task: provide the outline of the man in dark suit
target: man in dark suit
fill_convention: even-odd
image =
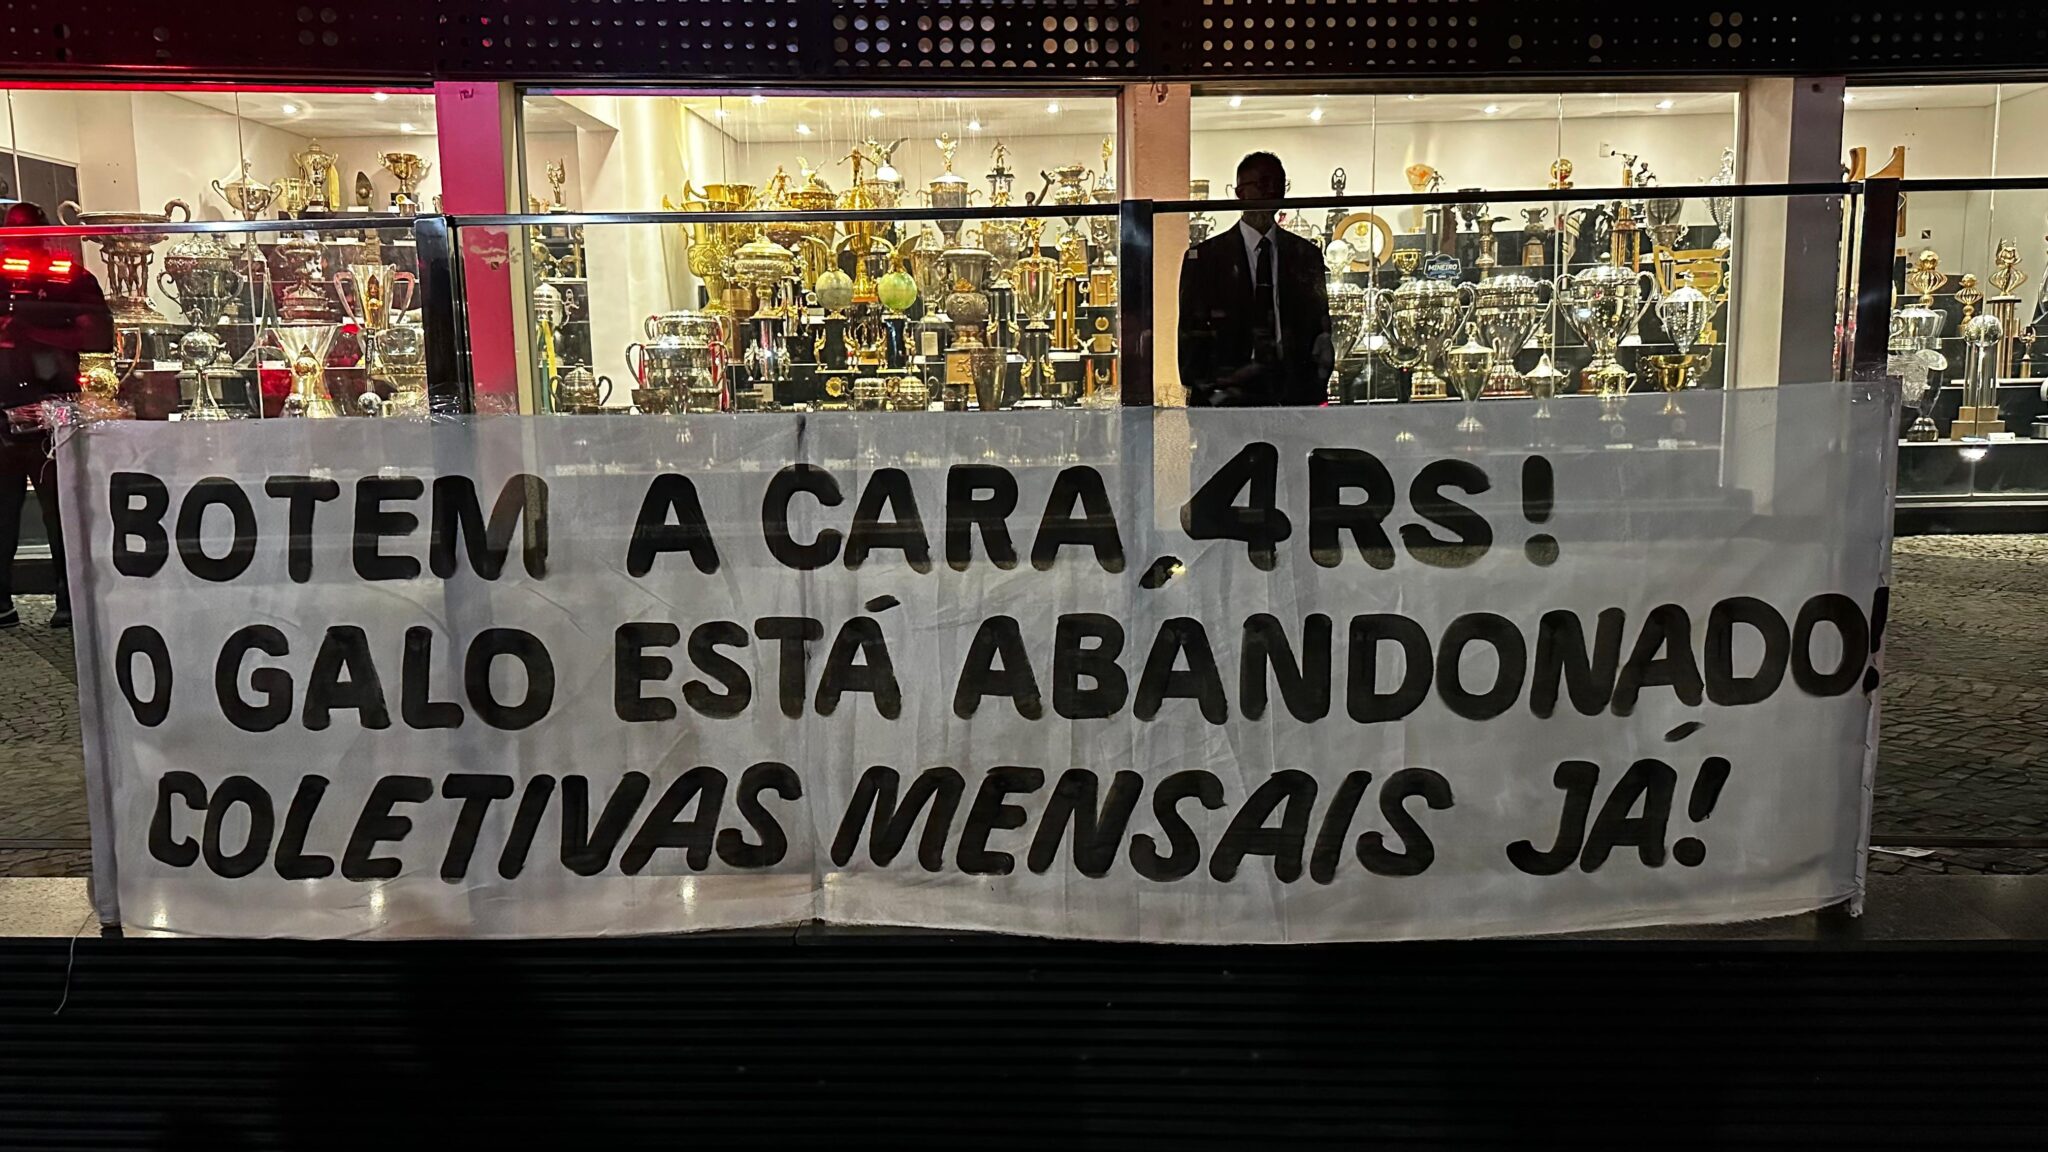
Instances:
[[[1247,210],[1238,225],[1187,251],[1180,276],[1179,366],[1190,406],[1311,406],[1325,403],[1334,357],[1324,264],[1318,246],[1277,226],[1273,210]],[[1288,186],[1282,162],[1271,153],[1254,152],[1238,165],[1235,197],[1241,200],[1279,200]]]

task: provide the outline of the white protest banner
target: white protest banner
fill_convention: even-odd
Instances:
[[[365,937],[637,934],[822,920],[1201,943],[1278,942],[1528,933],[1749,918],[1811,909],[1858,896],[1887,580],[1895,393],[1849,384],[1657,397],[1483,403],[1475,432],[1455,404],[1279,411],[291,421],[90,427],[63,444],[102,912],[136,927],[205,934]]]

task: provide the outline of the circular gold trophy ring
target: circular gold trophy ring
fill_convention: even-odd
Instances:
[[[1361,212],[1348,215],[1340,221],[1333,233],[1334,238],[1343,239],[1358,225],[1370,225],[1376,240],[1371,258],[1355,258],[1349,267],[1352,272],[1368,272],[1376,265],[1386,265],[1394,244],[1394,232],[1385,220],[1373,213]]]

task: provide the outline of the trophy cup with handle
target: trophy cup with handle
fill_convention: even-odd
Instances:
[[[330,184],[338,156],[322,147],[316,139],[310,142],[307,149],[293,154],[292,161],[298,167],[305,183],[306,197],[303,211],[325,213],[331,209]]]
[[[138,232],[109,234],[90,238],[100,247],[106,272],[105,296],[116,328],[167,327],[171,322],[153,306],[149,298],[150,270],[155,247],[166,238],[163,234]],[[190,208],[183,200],[170,200],[161,213],[138,211],[82,211],[76,202],[66,201],[58,207],[58,218],[62,224],[90,228],[173,223],[173,212],[180,223],[191,220]]]
[[[246,220],[257,220],[277,198],[274,187],[249,178],[253,162],[244,159],[241,164],[240,176],[224,185],[219,179],[212,181],[211,186],[215,193]]]
[[[1579,272],[1561,272],[1555,282],[1555,296],[1567,322],[1592,349],[1592,359],[1582,373],[1584,386],[1604,397],[1626,394],[1634,376],[1620,364],[1617,354],[1621,342],[1633,332],[1655,301],[1655,277],[1649,270],[1635,271],[1614,263],[1604,263]]]
[[[1523,391],[1521,378],[1515,367],[1515,359],[1528,342],[1549,303],[1552,285],[1513,271],[1496,275],[1473,286],[1472,327],[1477,330],[1478,341],[1492,349],[1484,390],[1490,394],[1508,394]]]
[[[393,205],[401,216],[416,215],[418,207],[416,196],[419,183],[431,170],[432,164],[416,154],[396,151],[379,154],[380,165],[397,180],[399,187],[393,195]],[[555,191],[559,198],[559,185]]]
[[[1402,282],[1392,293],[1390,324],[1392,338],[1387,357],[1397,368],[1412,369],[1410,395],[1415,400],[1443,399],[1447,397],[1446,381],[1434,368],[1471,309],[1471,287],[1442,280],[1419,279]]]
[[[382,368],[382,338],[390,326],[394,315],[410,310],[417,293],[417,282],[413,274],[400,271],[387,264],[349,264],[335,279],[335,286],[345,309],[360,321],[367,340],[366,365],[374,371]]]

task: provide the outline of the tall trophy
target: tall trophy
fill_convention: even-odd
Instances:
[[[944,132],[934,141],[943,158],[944,169],[940,175],[928,182],[925,192],[928,206],[942,210],[965,209],[977,193],[966,179],[953,171],[954,156],[959,142],[948,132]],[[963,221],[959,219],[942,219],[936,222],[948,249],[958,247],[959,236]]]
[[[1467,341],[1444,354],[1445,369],[1464,404],[1463,416],[1456,427],[1460,433],[1476,437],[1485,431],[1477,416],[1477,405],[1486,388],[1494,358],[1494,351],[1487,345],[1479,342],[1471,330],[1473,325],[1467,324]]]
[[[292,154],[292,160],[305,182],[306,200],[303,211],[325,214],[332,208],[331,187],[333,181],[337,156],[323,148],[317,140],[312,140],[306,150]]]
[[[1735,200],[1732,196],[1724,194],[1708,196],[1707,203],[1710,215],[1717,227],[1719,233],[1713,243],[1713,249],[1723,251],[1731,250],[1733,243],[1731,230]],[[1708,183],[1712,186],[1725,187],[1735,184],[1735,160],[1733,149],[1724,149],[1720,167]]]
[[[151,266],[155,247],[166,238],[162,233],[112,233],[90,238],[101,250],[106,273],[105,296],[116,328],[169,327],[170,321],[150,302]],[[171,223],[174,211],[180,224],[191,219],[190,207],[182,200],[170,200],[161,213],[137,211],[81,211],[77,202],[67,201],[59,206],[58,215],[61,224],[88,228],[162,224]]]
[[[993,412],[1001,408],[1001,370],[1006,359],[1003,350],[986,345],[983,338],[990,311],[985,289],[993,262],[989,253],[980,248],[958,248],[945,252],[946,265],[954,284],[946,299],[946,311],[954,326],[954,341],[947,351],[944,384],[948,409],[963,410],[969,387],[982,412]]]
[[[407,216],[416,215],[418,206],[416,196],[419,183],[431,170],[432,164],[416,154],[395,151],[382,153],[379,158],[381,166],[393,175],[399,186],[393,197],[392,203],[400,215]],[[559,199],[560,189],[558,184],[555,191]],[[551,180],[554,169],[550,167]]]
[[[1998,319],[2007,338],[1999,345],[1997,373],[2001,379],[2013,376],[2014,339],[2021,329],[2017,310],[2021,302],[2017,291],[2029,277],[2018,267],[2019,257],[2016,245],[2011,239],[2001,239],[1997,245],[1994,260],[1995,269],[1988,279],[1997,294],[1984,302],[1988,313]]]
[[[1013,272],[1019,310],[1025,321],[1019,346],[1025,360],[1022,369],[1022,394],[1029,399],[1056,398],[1058,391],[1054,370],[1050,357],[1052,338],[1050,319],[1056,306],[1059,265],[1057,260],[1042,253],[1039,243],[1043,220],[1027,220],[1025,247],[1028,253],[1015,262]]]
[[[1930,373],[1945,371],[1950,365],[1938,348],[1947,315],[1933,306],[1934,294],[1948,279],[1939,270],[1939,254],[1928,248],[1917,255],[1912,268],[1905,275],[1905,288],[1916,295],[1913,302],[1895,311],[1888,338],[1888,373],[1901,377],[1903,402],[1917,414],[1906,432],[1907,441],[1928,442],[1940,439],[1940,430],[1931,417],[1933,398],[1939,395],[1930,388]]]
[[[1522,207],[1524,237],[1521,262],[1524,267],[1544,267],[1548,262],[1546,242],[1555,232],[1550,206],[1539,206]]]
[[[1978,437],[1987,439],[2006,429],[1999,415],[1997,399],[1998,375],[1997,366],[2001,348],[2006,344],[2004,328],[1995,315],[1985,313],[1973,317],[1962,325],[1959,333],[1965,345],[1965,364],[1962,402],[1950,431],[1952,438]]]
[[[1471,287],[1442,280],[1418,279],[1402,282],[1392,293],[1390,321],[1392,339],[1387,358],[1398,367],[1411,370],[1411,399],[1427,400],[1447,398],[1446,381],[1434,368],[1470,310]]]
[[[1518,272],[1499,273],[1474,285],[1471,323],[1478,340],[1493,351],[1486,370],[1485,392],[1498,395],[1522,392],[1522,380],[1515,367],[1515,360],[1530,339],[1550,299],[1553,286]]]
[[[293,389],[284,404],[284,415],[320,418],[331,418],[342,414],[329,395],[324,377],[325,359],[338,327],[330,323],[296,324],[286,323],[269,328],[285,356],[293,381]]]
[[[919,296],[924,302],[922,317],[917,324],[917,353],[930,361],[943,355],[951,322],[944,309],[944,301],[953,284],[944,259],[946,247],[940,235],[927,223],[917,236],[905,240],[897,249],[916,284]]]

